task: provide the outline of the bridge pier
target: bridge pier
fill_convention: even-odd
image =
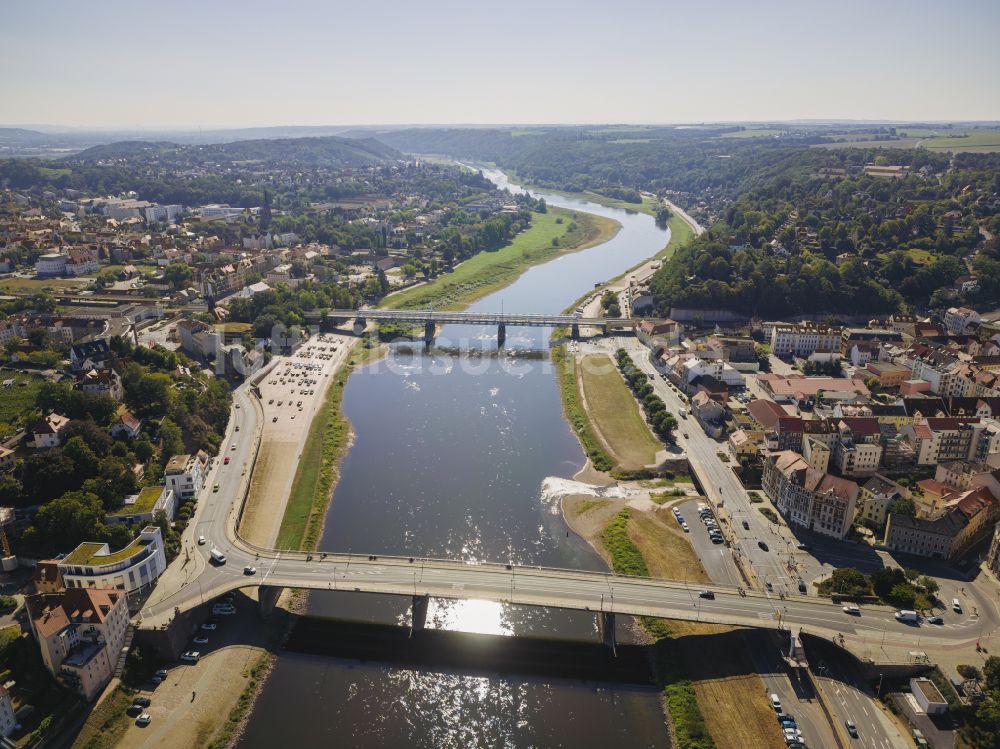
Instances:
[[[355,319],[353,327],[353,331],[355,334],[360,336],[365,330],[367,322],[365,318],[359,317]]]
[[[580,336],[580,329],[578,323],[573,323],[571,327],[571,338],[574,340],[579,340]]]
[[[411,610],[411,621],[410,636],[412,637],[414,633],[420,632],[425,628],[429,602],[429,596],[413,596]]]
[[[600,612],[598,615],[598,628],[602,639],[602,643],[607,647],[616,655],[616,635],[615,631],[616,615],[612,612]]]
[[[258,600],[259,606],[262,616],[266,617],[270,615],[273,611],[283,589],[281,586],[260,585],[258,589]]]
[[[436,323],[432,320],[425,321],[424,338],[425,343],[429,345],[434,341],[436,330]]]
[[[498,348],[503,346],[505,342],[506,338],[506,330],[505,323],[501,322],[498,326],[498,331],[497,338]]]

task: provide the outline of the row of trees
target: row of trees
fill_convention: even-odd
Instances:
[[[627,384],[642,405],[647,421],[655,433],[663,440],[668,443],[673,443],[675,438],[673,433],[676,429],[677,422],[674,416],[667,410],[664,402],[659,396],[655,394],[646,374],[637,368],[629,355],[624,349],[620,348],[616,352],[615,357],[619,368]]]

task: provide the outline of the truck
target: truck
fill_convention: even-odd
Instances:
[[[906,623],[915,623],[919,621],[919,616],[917,612],[913,610],[900,610],[895,613],[895,617],[898,621]]]
[[[226,558],[224,554],[216,548],[212,548],[210,552],[211,559],[218,565],[222,565],[226,563]]]

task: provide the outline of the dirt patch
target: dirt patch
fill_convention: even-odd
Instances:
[[[261,444],[257,462],[254,469],[248,498],[241,522],[240,531],[241,535],[252,543],[266,546],[271,543],[281,522],[288,482],[287,467],[296,464],[300,445],[295,442],[282,442],[264,439]]]

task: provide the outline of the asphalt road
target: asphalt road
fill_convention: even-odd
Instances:
[[[836,747],[836,742],[832,728],[824,712],[809,678],[792,677],[779,649],[779,644],[772,635],[760,633],[755,640],[756,647],[751,647],[750,651],[755,667],[763,682],[768,694],[777,694],[781,702],[783,712],[792,716],[808,747]]]
[[[688,538],[710,578],[715,582],[736,586],[745,585],[733,559],[733,553],[726,543],[718,544],[712,542],[705,524],[698,515],[698,500],[691,500],[677,505],[690,530]]]

